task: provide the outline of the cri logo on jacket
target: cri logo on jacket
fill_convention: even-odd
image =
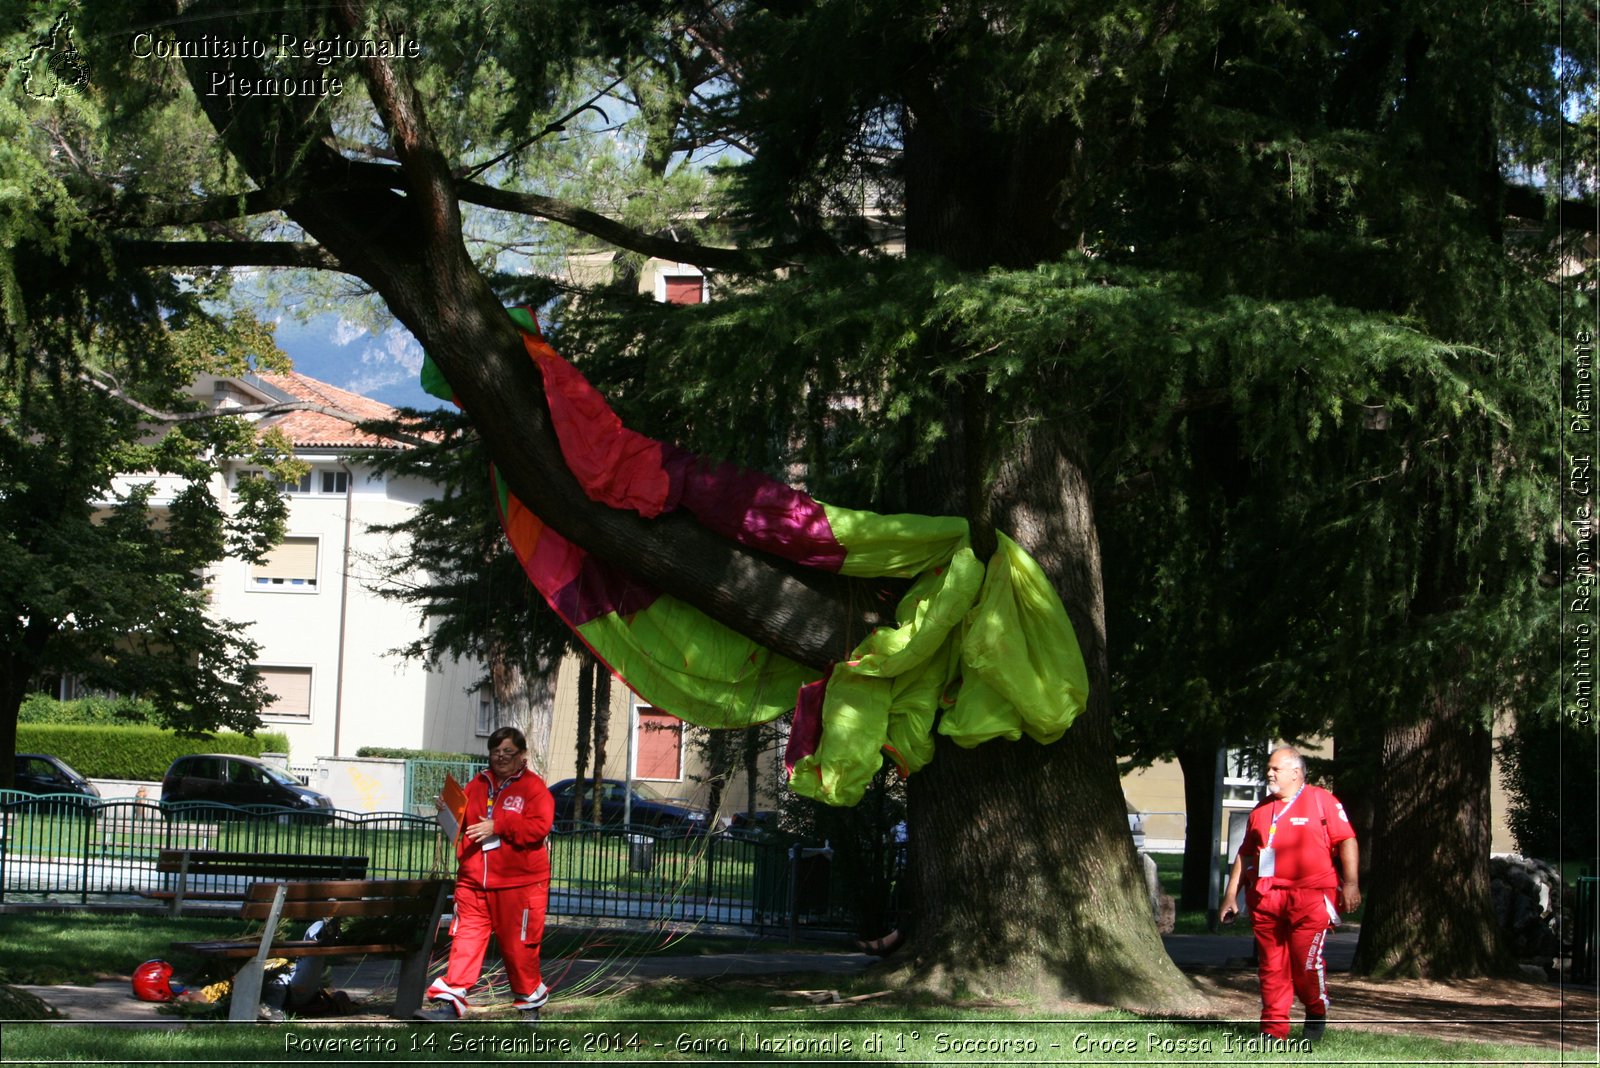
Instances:
[[[503,807],[505,811],[514,813],[523,811],[524,805],[524,798],[517,796],[512,796],[505,799]]]

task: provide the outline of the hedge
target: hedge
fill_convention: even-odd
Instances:
[[[356,756],[363,758],[381,758],[411,760],[424,760],[448,762],[466,762],[487,765],[487,752],[465,753],[414,749],[371,746],[364,746],[357,749]]]
[[[155,706],[148,700],[126,697],[91,696],[62,702],[42,693],[32,693],[25,698],[19,710],[19,723],[92,724],[122,726],[148,725],[157,722]]]
[[[228,753],[259,757],[262,752],[288,752],[288,739],[282,732],[259,733],[253,737],[224,731],[208,739],[182,737],[171,731],[152,727],[93,726],[39,723],[17,725],[17,752],[55,755],[86,777],[141,781],[159,781],[175,758],[194,753]]]

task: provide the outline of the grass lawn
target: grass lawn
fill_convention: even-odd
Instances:
[[[658,982],[618,998],[556,1001],[537,1030],[506,1022],[425,1025],[396,1022],[347,1025],[322,1022],[248,1026],[202,1023],[171,1029],[33,1024],[7,1025],[3,1063],[233,1063],[268,1060],[326,1064],[364,1061],[453,1063],[586,1061],[707,1063],[720,1062],[946,1064],[1064,1063],[1111,1064],[1272,1062],[1366,1064],[1558,1063],[1556,1053],[1527,1046],[1477,1044],[1336,1030],[1314,1050],[1297,1041],[1268,1053],[1252,1046],[1252,1024],[1152,1020],[1114,1011],[1066,1020],[1043,1017],[1024,1008],[950,1004],[932,1006],[879,990],[872,979],[794,975],[750,981]],[[859,1002],[818,1006],[799,993],[827,989]]]
[[[230,938],[244,933],[244,922],[236,918],[171,918],[146,914],[30,911],[0,914],[0,983],[42,985],[66,984],[87,985],[103,979],[129,975],[141,962],[157,957],[178,964],[170,948],[170,942]]]
[[[259,927],[236,918],[172,918],[156,913],[99,913],[43,910],[0,914],[0,983],[35,985],[87,985],[104,979],[126,977],[142,962],[156,957],[171,962],[179,975],[192,982],[203,967],[218,965],[173,952],[171,942],[237,938],[259,933]],[[787,949],[787,945],[735,935],[644,933],[628,930],[553,925],[547,929],[545,955],[551,959],[572,956],[598,957],[668,955],[680,956]]]
[[[280,1025],[232,1026],[219,1021],[192,1021],[170,1028],[62,1023],[6,1023],[0,1064],[250,1063],[263,1061],[331,1064],[366,1061],[438,1063],[600,1061],[855,1063],[1046,1063],[1127,1064],[1280,1061],[1292,1063],[1394,1064],[1559,1064],[1557,1052],[1528,1046],[1479,1044],[1335,1029],[1316,1050],[1292,1045],[1266,1053],[1251,1046],[1254,1022],[1159,1021],[1116,1011],[1070,1019],[1048,1018],[1022,1004],[931,1003],[927,997],[884,990],[881,976],[787,976],[709,981],[663,980],[615,996],[557,998],[536,1031],[511,1022],[471,1021],[445,1026],[392,1022],[293,1021]],[[104,975],[124,975],[145,958],[167,955],[169,941],[239,933],[239,920],[66,913],[0,914],[0,955],[9,983],[87,982]],[[553,927],[548,941],[551,954],[625,955],[748,952],[761,945],[745,938],[651,935]]]

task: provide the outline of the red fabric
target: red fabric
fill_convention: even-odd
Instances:
[[[549,854],[544,842],[554,821],[554,801],[541,777],[527,768],[507,779],[495,797],[493,812],[495,830],[501,844],[488,850],[464,834],[458,842],[458,896],[462,885],[492,890],[540,882],[548,885],[550,874]],[[482,820],[488,812],[493,773],[487,769],[469,781],[465,788],[467,801],[464,822],[467,827]]]
[[[449,962],[445,976],[435,981],[428,991],[429,998],[447,996],[465,1007],[467,993],[480,978],[489,936],[493,933],[499,945],[513,997],[531,996],[541,985],[540,951],[548,898],[548,879],[542,882],[488,891],[458,881],[455,896]]]
[[[1262,1005],[1261,1032],[1280,1039],[1289,1038],[1291,1010],[1295,996],[1305,1005],[1307,1015],[1326,1015],[1328,1006],[1323,946],[1335,912],[1328,890],[1276,887],[1261,895],[1251,907],[1257,950],[1259,983]]]
[[[799,687],[784,758],[785,774],[786,778],[792,775],[794,767],[804,758],[813,754],[819,746],[822,732],[822,709],[827,679],[823,678]]]
[[[617,509],[631,509],[646,517],[655,517],[668,508],[670,479],[663,466],[662,443],[625,427],[600,394],[543,340],[525,332],[524,344],[542,374],[552,420],[566,464],[591,499]]]
[[[1286,803],[1273,798],[1264,801],[1252,811],[1240,852],[1243,862],[1243,884],[1247,891],[1247,902],[1253,911],[1256,905],[1249,895],[1257,891],[1257,864],[1260,850],[1266,845],[1272,820],[1279,816],[1276,834],[1272,843],[1275,854],[1275,873],[1271,878],[1272,886],[1336,890],[1339,880],[1332,858],[1333,846],[1355,835],[1342,806],[1332,794],[1319,787],[1306,785],[1296,800],[1285,810]]]

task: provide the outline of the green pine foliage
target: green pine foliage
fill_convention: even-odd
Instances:
[[[136,90],[149,109],[143,125],[133,131],[86,85],[42,94],[28,65],[8,66],[0,104],[0,427],[0,750],[9,749],[21,699],[45,676],[71,674],[94,686],[150,702],[157,723],[189,732],[255,728],[268,697],[250,667],[256,651],[240,625],[208,616],[204,568],[228,552],[258,560],[282,534],[286,505],[276,490],[247,486],[223,508],[211,486],[220,457],[239,457],[277,470],[292,460],[282,439],[259,435],[242,419],[188,418],[203,407],[187,390],[196,375],[283,365],[268,327],[230,303],[227,270],[148,271],[123,258],[106,220],[148,210],[149,199],[188,189],[197,170],[215,175],[220,165],[200,123],[149,83]],[[21,54],[55,22],[36,4],[28,22],[8,27],[0,46],[7,55]]]

